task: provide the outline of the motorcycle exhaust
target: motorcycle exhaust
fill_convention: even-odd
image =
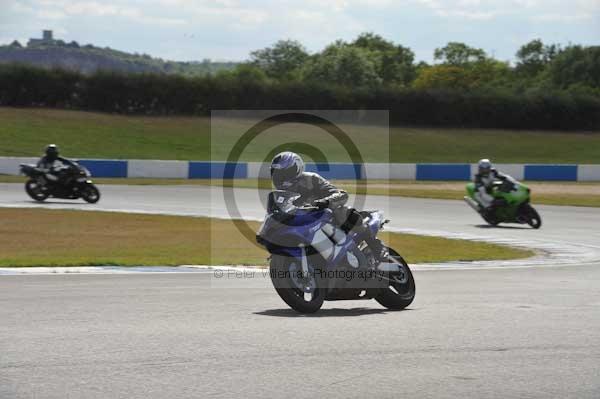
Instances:
[[[474,200],[471,198],[467,196],[464,196],[464,201],[474,210],[478,213],[480,213],[480,207],[478,203]]]

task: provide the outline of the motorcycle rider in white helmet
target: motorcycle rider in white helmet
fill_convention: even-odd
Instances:
[[[378,261],[384,261],[388,255],[387,249],[383,245],[380,240],[373,236],[370,230],[365,226],[363,218],[356,209],[345,206],[349,195],[343,190],[339,189],[318,174],[304,171],[304,163],[301,157],[293,152],[286,151],[276,155],[271,162],[271,178],[276,189],[298,193],[301,197],[295,202],[303,204],[310,204],[322,209],[329,208],[333,210],[336,223],[346,232],[353,230],[362,235]]]
[[[494,206],[499,205],[492,195],[490,194],[495,181],[500,181],[513,180],[510,176],[499,172],[495,169],[489,159],[481,159],[478,163],[478,173],[474,176],[475,190],[476,188],[475,197],[481,207],[487,212],[493,210]]]

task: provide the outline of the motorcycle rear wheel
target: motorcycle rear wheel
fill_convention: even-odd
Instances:
[[[298,274],[301,270],[301,266],[298,259],[279,255],[273,255],[270,264],[270,274],[271,280],[276,291],[283,301],[294,310],[301,313],[314,313],[320,309],[325,299],[326,293],[325,281],[322,277],[321,273],[309,264],[310,275],[307,279],[299,278]]]
[[[392,310],[402,310],[411,304],[414,299],[416,291],[415,281],[411,271],[404,259],[394,250],[389,247],[389,254],[388,263],[395,263],[401,268],[401,272],[397,273],[390,273],[390,286],[374,299],[383,306]]]
[[[540,215],[531,205],[527,204],[523,206],[522,210],[526,218],[527,222],[528,225],[535,229],[539,229],[542,225],[542,221]]]
[[[25,184],[25,190],[30,197],[36,201],[41,202],[45,200],[49,197],[49,193],[46,192],[41,190],[40,186],[36,181],[31,179],[32,180],[28,180]]]

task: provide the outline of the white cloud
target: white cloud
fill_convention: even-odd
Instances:
[[[267,46],[279,39],[297,39],[314,52],[337,39],[352,40],[360,32],[370,31],[412,47],[417,53],[430,55],[433,49],[449,40],[461,41],[487,49],[497,49],[499,57],[512,57],[516,44],[523,43],[535,34],[544,40],[568,42],[593,42],[600,33],[600,0],[456,0],[0,0],[3,6],[0,12],[0,37],[26,37],[39,34],[39,29],[69,29],[69,40],[77,40],[163,56],[174,54],[178,58],[220,57],[226,59],[243,59],[251,50]],[[167,41],[175,44],[171,47],[164,45]],[[184,54],[200,54],[193,57]]]
[[[42,9],[35,12],[36,16],[42,19],[54,19],[54,20],[66,18],[67,16],[64,12],[55,10],[53,10]]]
[[[34,0],[33,2],[37,7],[22,6],[20,10],[32,13],[42,19],[62,19],[70,17],[119,17],[133,20],[133,21],[146,24],[153,24],[163,26],[183,25],[187,22],[182,18],[172,18],[157,16],[147,13],[140,8],[124,5],[120,5],[115,2],[110,3],[108,2],[103,3],[95,1],[82,1],[74,2],[66,0]]]
[[[488,20],[492,19],[500,14],[499,12],[489,11],[490,12],[477,11],[453,10],[439,9],[441,10],[436,10],[436,14],[443,17],[456,17],[473,20]]]
[[[477,20],[489,20],[502,15],[525,16],[529,14],[533,20],[545,20],[549,21],[556,20],[578,20],[585,19],[584,15],[600,11],[600,0],[575,0],[568,3],[560,0],[413,0],[415,3],[430,9],[436,15],[443,17]]]
[[[550,13],[552,14],[546,14],[536,15],[531,18],[533,21],[540,22],[562,22],[569,23],[592,19],[594,17],[589,14],[574,14],[570,15],[564,14]]]
[[[413,0],[417,3],[430,9],[436,15],[442,17],[475,20],[490,20],[503,13],[503,7],[496,1],[490,1],[484,2],[480,0]]]
[[[172,7],[178,7],[178,11],[185,16],[187,23],[191,25],[206,24],[212,25],[221,24],[221,28],[252,29],[260,26],[266,22],[269,17],[269,13],[260,7],[246,6],[242,6],[239,1],[233,0],[215,0],[211,1],[201,0],[150,0],[150,3],[154,2],[155,6],[162,7],[169,7],[166,11],[172,11]]]

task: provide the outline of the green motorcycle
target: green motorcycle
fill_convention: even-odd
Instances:
[[[500,223],[514,223],[527,224],[535,229],[539,229],[542,224],[541,218],[538,213],[530,204],[531,191],[527,186],[515,180],[509,179],[503,182],[499,181],[493,183],[491,194],[494,198],[493,206],[488,210],[481,206],[475,197],[476,189],[473,182],[467,184],[466,189],[468,195],[464,197],[465,202],[481,215],[484,220],[489,224],[494,226]]]

